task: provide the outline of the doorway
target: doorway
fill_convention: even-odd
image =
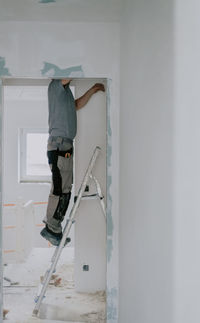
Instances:
[[[34,304],[34,292],[47,268],[47,263],[51,255],[53,247],[42,240],[39,234],[42,224],[41,220],[45,211],[50,185],[47,172],[44,178],[35,178],[23,180],[21,175],[27,150],[23,148],[23,141],[21,133],[40,134],[48,132],[48,114],[46,93],[50,79],[13,79],[9,78],[3,80],[4,108],[4,114],[3,123],[4,127],[3,156],[3,221],[2,225],[5,238],[3,242],[3,257],[4,269],[4,303],[9,311],[8,318],[19,320],[30,318]],[[106,224],[97,201],[82,201],[78,212],[71,244],[64,249],[60,261],[60,266],[52,279],[50,287],[47,291],[47,297],[43,303],[39,317],[42,319],[66,321],[95,322],[105,322],[106,258]],[[74,193],[76,195],[93,150],[97,146],[101,146],[101,153],[95,168],[95,175],[99,180],[104,196],[106,196],[106,150],[107,140],[106,99],[105,95],[99,93],[91,99],[86,107],[77,113],[78,121],[78,130],[75,142],[74,185]],[[95,83],[102,83],[106,86],[106,79],[74,79],[71,83],[76,98],[80,96]],[[27,300],[26,318],[18,317],[19,312],[23,313],[19,305],[23,303],[22,296]],[[15,213],[23,223],[24,231],[17,232],[17,223],[13,222]],[[17,248],[7,245],[14,240]],[[6,99],[5,92],[6,88],[11,90]],[[92,193],[93,188],[90,184],[89,189]],[[14,93],[18,96],[18,104]],[[21,236],[19,244],[17,236]],[[30,295],[30,303],[26,295]],[[77,312],[77,308],[82,308],[82,310]],[[19,298],[19,290],[21,290],[21,296]],[[18,300],[14,300],[15,293]],[[83,307],[86,302],[89,306]],[[36,263],[39,266],[33,267]],[[9,308],[9,304],[14,308]]]

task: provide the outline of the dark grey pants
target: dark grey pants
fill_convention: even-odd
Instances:
[[[67,210],[70,201],[73,178],[73,147],[71,143],[58,139],[61,137],[57,137],[53,142],[48,143],[48,149],[47,153],[49,165],[52,173],[52,183],[48,201],[46,216],[42,221],[47,224],[49,229],[57,233],[62,232],[62,226],[61,224],[64,219],[65,214]]]

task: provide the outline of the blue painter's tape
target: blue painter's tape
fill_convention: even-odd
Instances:
[[[84,73],[81,65],[69,67],[69,68],[62,69],[60,68],[56,65],[48,62],[44,62],[44,66],[41,72],[43,76],[60,77],[65,77],[69,78],[74,77],[84,77]]]
[[[0,76],[11,76],[11,72],[10,74],[8,67],[7,69],[5,66],[6,65],[5,58],[0,56]]]
[[[56,0],[40,0],[39,3],[45,3],[43,4],[50,3],[56,2]]]
[[[107,261],[110,262],[112,257],[113,245],[112,238],[109,238],[108,236],[107,241]]]
[[[108,262],[110,262],[112,257],[113,245],[112,237],[113,235],[114,227],[112,215],[112,203],[111,186],[112,182],[111,165],[112,148],[111,144],[112,132],[111,128],[110,107],[110,90],[111,82],[112,81],[108,80],[107,93],[107,165],[108,169],[107,176],[107,258]]]
[[[118,295],[117,288],[115,287],[112,288],[107,290],[107,321],[112,322],[117,322],[118,313],[117,312],[117,299]]]
[[[113,238],[114,226],[112,214],[112,197],[111,193],[112,175],[112,166],[111,162],[112,154],[112,134],[111,123],[110,110],[111,106],[110,102],[110,98],[111,80],[108,80],[107,87],[107,262],[110,263],[112,258],[113,248],[114,248],[113,243]],[[118,319],[118,288],[109,286],[109,278],[108,276],[107,299],[107,322],[112,323],[117,323]]]
[[[107,187],[108,191],[107,200],[107,208],[108,212],[107,217],[107,232],[108,236],[112,236],[114,227],[113,222],[111,211],[112,209],[112,198],[110,190],[112,181],[112,179],[111,175],[108,175],[107,178]]]

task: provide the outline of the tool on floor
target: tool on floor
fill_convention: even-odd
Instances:
[[[90,161],[78,193],[74,200],[74,204],[64,227],[63,236],[59,246],[56,248],[52,258],[50,268],[46,272],[43,280],[38,289],[38,293],[35,299],[35,303],[36,303],[35,307],[33,311],[33,316],[37,316],[39,310],[47,289],[53,273],[55,273],[55,269],[63,248],[65,245],[66,238],[68,237],[71,227],[75,220],[76,213],[82,199],[99,199],[103,214],[104,214],[106,220],[106,212],[105,208],[104,197],[102,194],[101,188],[99,183],[95,177],[92,173],[93,168],[100,151],[101,151],[101,148],[97,146],[95,149]],[[93,180],[96,188],[96,193],[91,195],[83,193],[87,191],[89,179]]]

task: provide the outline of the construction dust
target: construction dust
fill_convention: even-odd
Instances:
[[[74,269],[73,262],[74,258],[73,249],[68,247],[63,250],[55,275],[52,275],[45,299],[44,299],[39,312],[38,317],[32,317],[32,312],[35,305],[34,301],[40,281],[44,278],[40,275],[45,273],[50,257],[52,250],[41,248],[34,249],[24,264],[10,264],[5,267],[4,274],[12,281],[18,282],[18,285],[12,285],[5,281],[4,285],[4,307],[10,309],[7,313],[5,323],[9,322],[16,323],[22,323],[69,322],[102,323],[106,323],[106,298],[105,291],[99,291],[95,293],[79,293],[75,291],[74,280]]]

